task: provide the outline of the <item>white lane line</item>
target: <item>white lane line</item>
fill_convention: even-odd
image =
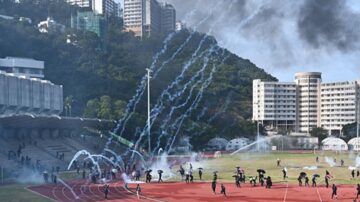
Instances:
[[[320,194],[318,188],[316,188],[317,192],[320,202],[323,202]]]
[[[288,185],[290,184],[287,183],[286,189],[284,197],[283,202],[286,202],[286,199],[288,191]]]

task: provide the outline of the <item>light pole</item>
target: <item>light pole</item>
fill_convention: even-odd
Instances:
[[[148,115],[147,124],[148,140],[148,148],[150,154],[151,152],[151,138],[150,131],[151,133],[150,112],[150,83],[151,75],[150,77],[151,70],[148,68],[146,68],[147,74],[147,88],[148,100],[147,107]]]

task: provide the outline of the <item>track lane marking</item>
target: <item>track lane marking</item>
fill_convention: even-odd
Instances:
[[[283,202],[286,202],[287,195],[288,191],[288,187],[289,185],[287,182],[286,187],[286,189],[284,197]]]

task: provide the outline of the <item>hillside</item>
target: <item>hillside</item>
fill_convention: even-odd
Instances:
[[[45,77],[54,83],[64,85],[64,96],[73,101],[71,107],[72,115],[113,119],[118,120],[125,116],[130,115],[125,128],[121,127],[117,132],[134,141],[141,135],[141,129],[145,127],[147,113],[146,108],[147,99],[146,92],[140,97],[134,113],[127,114],[126,107],[130,99],[134,96],[142,78],[146,72],[146,68],[150,67],[156,54],[165,46],[163,42],[166,36],[158,36],[141,40],[128,33],[121,32],[121,19],[113,19],[108,29],[108,38],[102,41],[93,33],[76,31],[69,29],[64,34],[42,34],[37,31],[35,25],[0,19],[0,57],[12,56],[33,58],[45,61]],[[190,137],[190,142],[198,150],[212,137],[219,136],[229,139],[240,136],[252,137],[255,133],[256,127],[251,121],[252,80],[258,78],[269,80],[276,79],[249,61],[241,58],[217,46],[217,41],[213,37],[198,33],[184,30],[173,35],[164,52],[153,65],[154,73],[158,72],[151,81],[151,102],[153,110],[152,114],[156,119],[152,127],[154,142],[166,145],[176,133],[180,137]],[[29,15],[20,4],[13,4],[0,1],[0,14],[15,16],[28,16],[38,21],[44,19],[44,6],[40,6],[32,1],[25,1],[27,8],[34,11]],[[51,11],[55,19],[67,24],[71,17],[59,14],[69,10],[65,2],[48,0],[41,3],[49,2],[60,9]],[[64,43],[68,34],[76,34],[76,45]],[[163,93],[166,88],[168,93]],[[130,103],[129,107],[135,106]],[[177,81],[174,85],[170,83]],[[179,77],[183,70],[183,75]]]

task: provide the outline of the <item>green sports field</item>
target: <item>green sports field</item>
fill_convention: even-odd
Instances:
[[[328,170],[334,177],[330,183],[343,184],[355,184],[359,182],[360,177],[356,179],[351,179],[351,174],[348,166],[355,166],[356,153],[349,153],[321,152],[322,151],[314,153],[286,153],[276,152],[267,154],[249,153],[243,153],[232,155],[223,155],[220,158],[207,160],[202,166],[204,167],[204,180],[212,180],[212,171],[216,170],[220,172],[218,174],[220,180],[229,181],[233,181],[232,176],[236,170],[236,166],[240,166],[245,172],[246,176],[253,176],[257,175],[256,169],[262,169],[266,170],[266,176],[271,176],[274,182],[283,181],[281,168],[286,167],[288,171],[288,181],[291,183],[298,183],[297,180],[299,173],[303,171],[306,172],[311,180],[312,174],[320,174],[321,177],[318,179],[318,183],[322,183],[324,180],[326,170]],[[325,161],[326,157],[332,160],[336,157],[336,166],[332,167]],[[317,166],[318,168],[314,170],[308,170],[303,167]],[[277,167],[277,162],[278,157],[281,161],[281,167]],[[344,167],[340,167],[340,160],[344,159]],[[319,156],[319,164],[316,163],[316,156]],[[196,173],[194,177],[198,177]]]

